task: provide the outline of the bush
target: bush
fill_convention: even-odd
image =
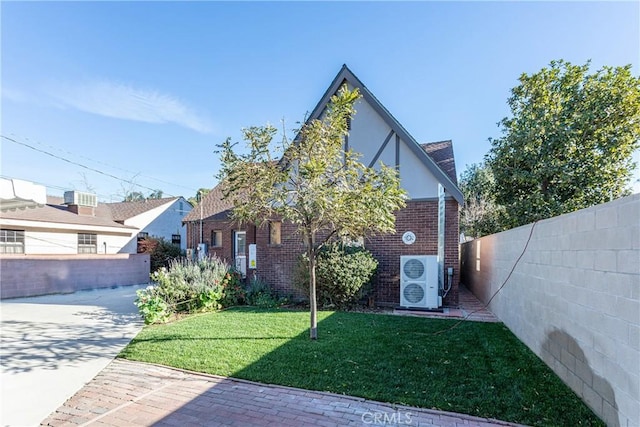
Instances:
[[[174,314],[216,310],[226,305],[236,305],[244,300],[244,291],[240,285],[239,277],[227,263],[215,257],[195,261],[184,259],[175,259],[169,262],[168,268],[163,267],[151,274],[151,279],[156,285],[137,292],[136,304],[145,322],[150,323],[165,322]]]
[[[168,304],[164,300],[158,293],[156,286],[148,286],[147,288],[136,291],[137,297],[135,303],[138,308],[143,319],[146,324],[159,323],[165,322],[171,315]]]
[[[184,251],[181,250],[179,246],[165,240],[164,238],[149,237],[139,241],[137,253],[146,253],[150,254],[150,271],[153,273],[157,271],[163,267],[168,268],[171,261],[185,256]]]
[[[246,301],[248,305],[264,308],[272,308],[280,306],[287,303],[287,298],[281,298],[272,290],[268,284],[256,276],[254,276],[250,281],[247,287],[246,294]]]
[[[246,292],[241,281],[241,275],[234,269],[230,269],[223,280],[223,296],[221,303],[223,307],[230,307],[246,303]]]
[[[369,283],[375,273],[378,263],[373,257],[371,253],[362,247],[356,246],[349,246],[339,243],[333,243],[323,247],[318,255],[316,266],[316,292],[319,305],[324,306],[335,306],[344,308],[355,303],[370,291]],[[303,253],[298,266],[296,283],[302,289],[308,290],[309,277],[308,272],[308,257]]]

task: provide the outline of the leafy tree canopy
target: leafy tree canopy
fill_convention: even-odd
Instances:
[[[161,199],[163,196],[163,191],[159,189],[155,189],[152,193],[149,194],[148,199]]]
[[[460,216],[460,228],[462,233],[469,237],[478,237],[502,231],[500,223],[504,212],[501,206],[496,203],[495,198],[495,181],[492,170],[484,163],[476,163],[468,165],[464,172],[460,175],[459,186],[464,196],[464,205],[461,209]]]
[[[143,193],[137,191],[133,191],[125,194],[124,199],[123,201],[127,202],[134,201],[141,201],[145,200],[145,197]]]
[[[640,131],[640,79],[631,75],[631,66],[619,67],[604,67],[592,74],[588,74],[590,63],[579,66],[560,60],[551,62],[549,66],[532,75],[521,74],[519,85],[512,89],[508,104],[511,110],[511,117],[504,118],[499,124],[504,135],[491,141],[492,147],[486,158],[495,179],[495,201],[505,207],[504,226],[513,227],[605,202],[626,194],[630,177],[635,165],[632,160],[632,153],[639,147]]]
[[[212,190],[208,188],[200,188],[195,195],[187,199],[192,206],[196,206],[202,199],[205,196]]]
[[[405,193],[400,187],[396,169],[380,165],[379,170],[365,167],[353,151],[344,152],[344,138],[348,134],[347,121],[355,112],[354,104],[360,95],[357,90],[350,91],[345,86],[331,100],[322,118],[305,122],[294,141],[289,141],[284,137],[277,147],[283,154],[281,159],[272,158],[271,147],[276,130],[273,126],[251,127],[243,130],[248,154],[236,153],[230,139],[220,145],[222,167],[219,178],[223,184],[224,195],[234,203],[233,216],[236,220],[259,224],[275,216],[295,224],[307,248],[311,313],[310,338],[317,339],[315,272],[317,255],[321,247],[330,240],[342,237],[356,239],[366,234],[394,232],[395,228],[394,211],[404,206]]]
[[[158,189],[151,192],[147,198],[142,192],[138,191],[129,191],[125,192],[123,199],[124,202],[139,201],[143,201],[149,199],[161,199],[163,196],[163,191]]]

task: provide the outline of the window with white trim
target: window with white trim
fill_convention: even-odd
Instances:
[[[97,254],[97,235],[89,233],[78,233],[78,254]]]
[[[25,254],[24,243],[24,230],[14,230],[0,229],[0,253],[11,254],[9,253],[21,254]]]

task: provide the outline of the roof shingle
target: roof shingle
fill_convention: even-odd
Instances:
[[[213,218],[214,216],[222,218],[226,212],[233,208],[233,204],[228,200],[223,200],[222,184],[219,184],[206,195],[204,197],[199,204],[194,207],[183,219],[183,222],[196,221],[210,219],[219,219],[217,218]]]
[[[453,148],[451,139],[443,141],[419,144],[427,154],[450,179],[453,183],[457,185],[456,169]]]

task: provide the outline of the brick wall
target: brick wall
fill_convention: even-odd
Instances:
[[[374,279],[374,299],[376,304],[391,306],[400,304],[399,264],[401,255],[437,255],[438,202],[433,201],[409,201],[406,208],[396,214],[396,233],[391,235],[382,235],[366,238],[365,245],[379,262],[378,273]],[[248,270],[248,278],[254,273],[269,284],[282,295],[306,298],[306,288],[302,289],[294,285],[294,274],[300,254],[304,252],[301,236],[296,232],[293,224],[284,222],[281,229],[282,245],[269,245],[268,226],[259,227],[249,226],[239,227],[224,217],[219,219],[203,221],[203,230],[204,242],[211,246],[211,230],[220,230],[222,234],[222,247],[209,247],[209,253],[225,259],[228,263],[233,263],[233,230],[243,230],[247,231],[247,248],[250,243],[257,243],[257,270]],[[443,303],[448,306],[457,306],[459,274],[458,261],[459,238],[458,219],[458,204],[453,199],[446,202],[445,217],[445,267],[454,267],[452,286]],[[200,222],[188,223],[188,247],[195,247],[199,241]],[[407,231],[414,231],[417,241],[411,245],[405,245],[402,241],[402,235]]]
[[[533,351],[610,426],[640,426],[640,193],[607,203],[546,220],[537,222],[525,253],[502,290],[495,296],[489,308]],[[462,281],[483,301],[488,301],[504,282],[523,250],[532,229],[531,224],[505,232],[484,237],[462,245]]]
[[[438,201],[408,201],[406,208],[396,214],[396,233],[368,238],[365,245],[379,261],[378,273],[374,285],[374,297],[377,304],[386,305],[398,305],[400,301],[400,255],[437,255],[438,205]],[[453,200],[447,200],[445,210],[445,268],[454,267],[454,273],[451,289],[442,304],[448,306],[458,306],[458,284],[459,280],[458,255],[458,241],[459,237],[458,220],[458,204]],[[407,231],[412,231],[416,236],[416,242],[408,246],[402,242],[402,235]]]
[[[78,255],[9,255],[5,254],[0,256],[0,280],[1,284],[0,299],[60,293],[68,293],[80,290],[149,283],[150,263],[148,254]]]

